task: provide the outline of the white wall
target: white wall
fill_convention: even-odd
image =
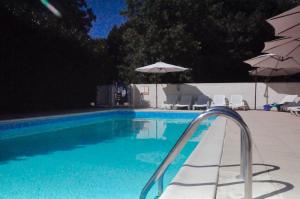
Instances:
[[[231,94],[238,94],[242,95],[244,99],[252,110],[254,108],[255,90],[255,83],[192,83],[190,84],[157,84],[158,108],[166,99],[166,94],[175,94],[182,95],[187,94],[195,96],[201,95],[205,95],[211,97],[217,94],[224,94],[229,99]],[[296,94],[300,96],[300,82],[295,83],[257,83],[257,95],[256,99],[257,99],[256,105],[258,109],[262,108],[264,104],[269,103],[278,102],[287,94]],[[155,107],[155,84],[133,84],[134,92],[133,91],[134,98],[134,107]],[[147,88],[149,89],[149,94],[146,93],[144,96],[144,100],[140,100],[141,93],[144,93],[144,91],[148,91]],[[268,97],[264,94],[267,93]]]

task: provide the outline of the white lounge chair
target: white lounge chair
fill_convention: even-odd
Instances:
[[[227,106],[226,99],[225,95],[215,95],[214,94],[213,99],[211,103],[211,107],[220,106]]]
[[[197,98],[197,99],[192,107],[193,107],[193,110],[196,110],[197,108],[202,109],[207,109],[209,105],[209,99],[208,97],[203,95],[199,95]]]
[[[288,102],[280,106],[280,111],[286,111],[290,112],[290,110],[288,109],[295,107],[300,107],[300,99],[297,103],[296,101],[294,102]]]
[[[189,111],[191,106],[192,100],[192,96],[190,95],[183,95],[178,103],[173,106],[176,108],[187,108]]]
[[[289,107],[288,109],[292,115],[293,114],[297,116],[300,116],[300,106],[296,106],[298,107]]]
[[[231,95],[230,98],[229,107],[233,109],[241,109],[246,110],[247,107],[243,99],[243,96],[241,95]]]
[[[178,95],[174,94],[170,94],[172,95],[167,95],[167,99],[166,100],[162,106],[162,108],[169,109],[173,109],[173,106],[177,103]]]
[[[295,106],[295,102],[297,97],[299,96],[297,95],[286,95],[280,102],[272,104],[278,109],[276,110],[283,111],[289,111],[286,109],[290,106]],[[296,105],[297,107],[297,104]]]

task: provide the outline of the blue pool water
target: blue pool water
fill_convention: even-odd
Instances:
[[[53,117],[47,118],[0,122],[0,199],[6,199],[116,199],[133,199],[138,197],[142,188],[192,119],[199,115],[195,113],[170,113],[117,111],[111,112],[82,114],[62,117]],[[209,123],[204,123],[200,128],[169,169],[165,176],[165,183],[169,182],[201,138],[201,132],[209,127]],[[155,185],[148,198],[153,198],[157,190]]]

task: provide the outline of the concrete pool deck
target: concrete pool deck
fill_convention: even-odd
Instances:
[[[253,176],[253,198],[268,198],[293,199],[300,198],[300,118],[285,112],[265,111],[238,111],[248,125],[252,134],[253,142]],[[239,173],[239,162],[240,156],[239,152],[240,146],[240,129],[229,120],[226,125],[226,134],[224,144],[222,162],[220,169],[218,186],[217,191],[217,198],[221,199],[242,198],[243,194],[243,184],[236,177]]]
[[[238,111],[248,125],[252,134],[253,144],[253,198],[258,199],[270,198],[275,199],[293,199],[300,198],[300,118],[285,112],[265,111]],[[240,129],[232,121],[228,120],[222,126],[225,131],[225,136],[221,160],[221,164],[217,163],[217,153],[211,152],[223,144],[215,139],[220,139],[221,131],[216,132],[214,128],[209,128],[207,133],[216,136],[214,139],[206,139],[207,143],[200,142],[198,152],[196,148],[185,164],[189,166],[189,162],[193,161],[194,169],[189,170],[185,167],[182,168],[160,198],[168,199],[171,198],[205,198],[209,199],[213,198],[222,199],[241,199],[244,195],[244,182],[238,177],[240,173]],[[218,180],[214,180],[214,175],[218,175]],[[208,148],[202,147],[206,145],[211,146]],[[215,195],[212,189],[216,190]],[[212,160],[216,162],[211,163]]]

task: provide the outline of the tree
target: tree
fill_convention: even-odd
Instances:
[[[272,27],[265,22],[266,19],[299,4],[300,0],[255,0],[251,1],[241,0],[205,0],[201,1],[195,0],[127,0],[127,9],[122,13],[128,20],[123,29],[122,34],[122,49],[125,55],[118,66],[119,70],[119,77],[125,81],[130,82],[144,82],[148,80],[149,75],[135,74],[134,69],[141,66],[153,63],[160,60],[174,64],[192,68],[191,79],[185,74],[180,75],[179,82],[191,81],[194,82],[217,82],[240,81],[249,81],[248,66],[241,61],[259,54],[263,47],[263,42],[274,38],[274,33]],[[162,81],[169,81],[174,80],[173,76],[179,74],[171,74],[162,76]]]
[[[41,28],[47,28],[53,31],[57,34],[61,33],[67,36],[77,37],[77,39],[82,39],[80,38],[89,39],[88,33],[92,25],[92,23],[96,18],[91,9],[86,4],[85,0],[66,0],[62,1],[56,0],[48,1],[52,4],[63,14],[61,18],[57,17],[50,12],[40,1],[32,0],[16,0],[12,1],[8,0],[2,0],[0,4],[3,9],[10,15],[14,16],[20,20],[24,23],[32,25]]]
[[[51,13],[39,1],[31,0],[24,1],[18,0],[12,1],[4,0],[0,4],[0,20],[1,24],[0,39],[0,62],[1,66],[0,81],[1,97],[0,102],[0,111],[13,113],[20,112],[42,111],[44,110],[88,107],[90,102],[95,100],[96,85],[106,81],[110,81],[104,73],[107,61],[106,41],[102,40],[92,40],[88,34],[91,24],[95,17],[83,0],[50,1],[62,12],[62,18],[58,18]]]

